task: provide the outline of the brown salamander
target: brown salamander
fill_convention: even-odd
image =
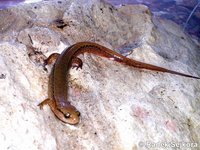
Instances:
[[[162,72],[166,72],[169,73],[183,76],[198,79],[200,79],[199,77],[197,77],[174,71],[160,67],[130,59],[107,48],[101,45],[95,43],[89,42],[81,42],[73,45],[63,51],[57,58],[55,63],[50,77],[51,83],[50,87],[52,88],[51,91],[52,92],[51,97],[50,97],[39,104],[40,108],[47,104],[49,105],[51,109],[58,118],[62,121],[66,123],[73,124],[77,124],[79,121],[80,112],[73,106],[70,103],[67,99],[67,86],[68,88],[67,81],[68,80],[67,75],[70,68],[71,67],[82,68],[82,63],[81,59],[77,57],[80,54],[86,53],[85,52],[94,54],[111,59],[112,60],[122,63],[125,65],[132,66],[138,68],[146,69],[151,70]],[[52,54],[49,58],[53,57],[53,55]]]

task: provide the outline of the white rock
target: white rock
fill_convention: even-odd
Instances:
[[[34,4],[31,15],[37,17],[31,18],[28,12],[33,5],[29,4],[23,5],[3,11],[5,18],[0,18],[0,21],[14,18],[9,25],[1,22],[0,64],[0,119],[0,141],[1,149],[43,149],[74,149],[78,150],[89,149],[117,150],[122,149],[130,150],[135,149],[175,149],[174,146],[183,146],[184,142],[188,142],[188,146],[198,149],[196,144],[200,139],[200,118],[199,113],[200,81],[180,76],[132,68],[104,58],[89,54],[79,56],[83,61],[83,70],[70,70],[69,87],[69,100],[81,113],[81,122],[76,126],[65,124],[58,120],[47,106],[42,112],[37,105],[47,97],[48,75],[37,61],[28,57],[30,47],[36,52],[40,52],[45,55],[59,50],[63,45],[67,47],[76,42],[90,40],[111,48],[125,52],[135,49],[128,57],[196,76],[200,76],[200,61],[198,52],[199,48],[188,36],[183,33],[179,26],[169,21],[152,18],[146,6],[123,6],[117,9],[96,0],[89,1],[83,0],[67,1],[61,0],[58,2],[43,2]],[[32,22],[31,26],[26,24],[26,21]],[[187,149],[186,146],[179,149]],[[13,15],[8,15],[11,11]]]

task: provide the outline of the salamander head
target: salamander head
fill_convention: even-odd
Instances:
[[[74,125],[79,123],[80,119],[79,116],[80,118],[80,112],[76,110],[76,108],[74,106],[70,105],[70,106],[63,108],[58,108],[59,113],[55,113],[58,118],[62,121],[66,123]]]
[[[42,110],[43,106],[48,104],[53,112],[58,118],[59,119],[65,123],[71,124],[74,125],[79,123],[80,119],[79,116],[80,118],[80,112],[78,111],[77,110],[74,106],[70,105],[70,103],[63,103],[67,105],[62,105],[58,107],[56,104],[56,101],[52,99],[47,99],[45,100],[38,105]]]
[[[79,123],[80,120],[79,115],[80,117],[80,112],[76,110],[77,109],[73,106],[69,106],[68,108],[64,108],[60,109],[62,111],[63,115],[63,117],[64,117],[62,121],[63,121],[70,124],[75,124]]]

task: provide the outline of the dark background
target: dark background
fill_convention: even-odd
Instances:
[[[154,15],[167,19],[172,20],[178,24],[182,26],[183,29],[199,41],[200,39],[200,0],[104,0],[115,6],[118,6],[128,4],[142,4],[147,5],[154,14]],[[7,7],[12,7],[27,0],[5,0],[0,0],[0,9],[4,9]],[[187,20],[195,6],[198,6],[189,20]],[[28,0],[29,1],[30,2],[31,0]],[[33,1],[37,1],[35,0],[33,0]]]

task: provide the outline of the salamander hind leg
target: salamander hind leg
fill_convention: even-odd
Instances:
[[[45,61],[44,66],[49,65],[55,63],[56,59],[58,58],[60,54],[58,53],[53,53],[44,61],[44,63]]]
[[[48,58],[44,60],[43,68],[46,72],[47,70],[46,66],[49,65],[54,64],[57,59],[58,58],[60,54],[56,53],[52,53],[54,54],[51,54]]]
[[[81,59],[77,57],[73,57],[71,61],[71,66],[72,68],[76,68],[77,71],[78,69],[79,68],[83,69],[82,68],[83,63]]]

